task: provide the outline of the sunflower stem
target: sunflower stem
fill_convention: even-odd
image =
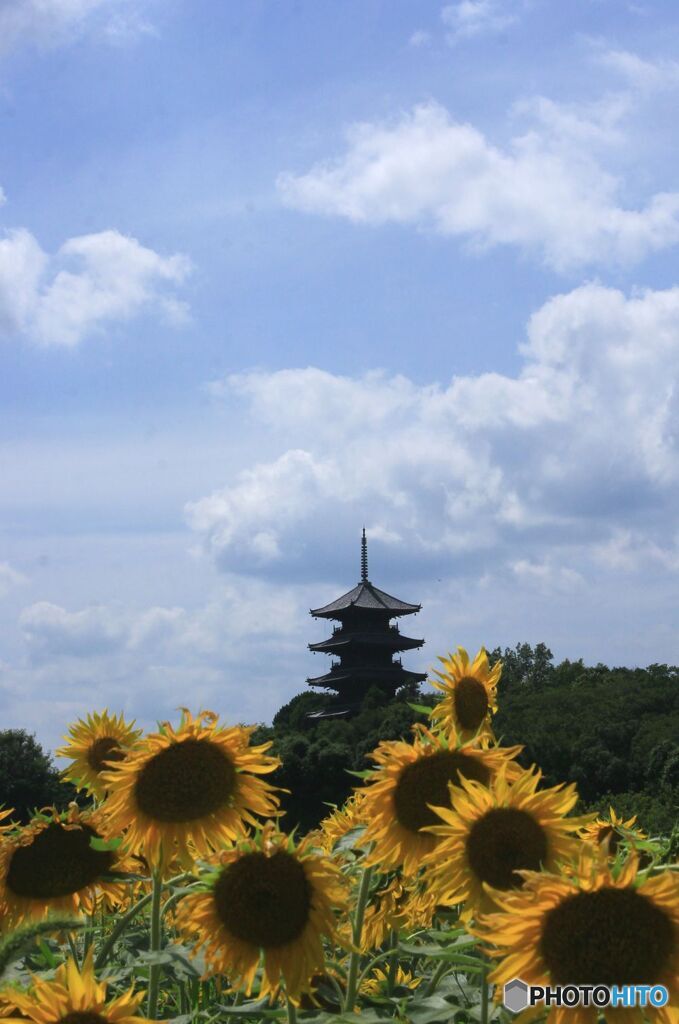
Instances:
[[[480,978],[481,982],[481,1001],[480,1024],[488,1024],[489,1008],[489,988],[487,980],[488,968],[484,963]]]
[[[288,1024],[297,1024],[297,1018],[296,1009],[286,992],[287,1016]]]
[[[358,973],[360,958],[360,943],[362,934],[364,917],[367,906],[372,875],[372,867],[366,867],[363,872],[358,895],[356,910],[353,922],[352,936],[354,949],[350,955],[350,960],[345,1001],[344,1006],[344,1012],[353,1012],[356,995]]]
[[[127,911],[123,916],[119,918],[111,934],[102,947],[95,960],[95,967],[98,971],[105,965],[118,939],[135,916],[151,902],[153,893],[148,893]],[[189,873],[183,873],[165,882],[165,889],[195,878]]]
[[[387,996],[392,997],[394,990],[399,962],[398,949],[398,930],[392,930],[390,936],[390,954],[387,978]]]
[[[152,874],[150,952],[155,953],[159,952],[161,947],[161,900],[163,887],[160,869],[155,869]],[[148,1008],[147,1015],[150,1020],[157,1020],[159,987],[161,968],[160,963],[152,963],[149,968]]]
[[[70,949],[71,955],[75,964],[79,966],[79,959],[77,949],[72,935],[69,933],[67,937],[68,944]]]
[[[437,987],[439,982],[444,975],[450,968],[450,963],[444,960],[440,962],[433,974],[426,988],[424,993],[426,997],[433,995]]]

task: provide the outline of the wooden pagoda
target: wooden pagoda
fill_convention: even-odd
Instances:
[[[309,717],[326,717],[331,714],[347,714],[358,707],[368,689],[376,685],[390,698],[405,684],[426,680],[426,673],[417,673],[404,668],[400,659],[393,660],[398,652],[420,648],[425,641],[402,635],[397,626],[389,624],[391,619],[420,612],[421,605],[404,602],[375,587],[368,578],[367,539],[363,528],[361,547],[361,579],[353,589],[325,606],[309,610],[313,617],[339,621],[328,640],[308,645],[311,651],[329,654],[339,659],[332,662],[330,671],[323,675],[307,679],[308,685],[334,691],[337,696],[337,706]]]

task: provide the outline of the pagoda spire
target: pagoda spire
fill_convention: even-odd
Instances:
[[[361,545],[361,582],[368,582],[368,567],[367,544],[365,529],[363,526]]]
[[[309,685],[335,691],[337,703],[309,716],[314,718],[353,713],[361,707],[364,695],[372,686],[382,690],[387,698],[392,697],[402,687],[425,680],[427,674],[414,672],[403,667],[400,659],[394,660],[396,653],[417,649],[423,645],[424,640],[403,636],[395,625],[390,625],[391,619],[420,612],[421,605],[402,601],[379,589],[369,581],[366,530],[364,525],[361,540],[361,577],[355,588],[328,604],[309,611],[316,618],[332,619],[339,622],[328,639],[308,645],[310,650],[339,658],[324,675],[306,679]]]

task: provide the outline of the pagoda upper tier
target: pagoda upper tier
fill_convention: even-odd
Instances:
[[[333,662],[329,672],[320,676],[306,679],[309,685],[334,690],[349,707],[356,707],[370,686],[377,686],[391,696],[403,685],[426,680],[426,674],[413,672],[404,668],[400,660],[393,657],[397,652],[420,648],[425,640],[403,636],[395,625],[390,625],[390,619],[419,612],[422,605],[403,601],[377,588],[367,578],[367,545],[364,528],[362,537],[361,580],[353,589],[325,606],[309,610],[312,616],[340,621],[327,640],[308,645],[310,650],[337,656],[340,661]]]

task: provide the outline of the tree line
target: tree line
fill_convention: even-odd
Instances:
[[[611,803],[620,815],[638,814],[639,824],[652,834],[670,833],[679,815],[679,667],[653,664],[643,669],[584,665],[583,660],[555,662],[546,644],[522,644],[489,652],[491,663],[501,658],[504,666],[499,688],[499,710],[494,719],[494,731],[505,745],[524,744],[519,760],[525,766],[535,763],[544,771],[544,785],[575,781],[581,798],[580,809],[607,811]],[[331,705],[331,696],[310,691],[298,694],[278,711],[270,725],[258,725],[252,742],[273,741],[272,751],[284,762],[269,780],[291,792],[283,797],[283,827],[309,831],[329,810],[329,805],[341,805],[359,781],[352,773],[371,767],[368,755],[381,740],[408,739],[413,722],[427,722],[411,705],[433,705],[435,693],[426,685],[405,687],[389,700],[377,686],[369,689],[357,714],[350,718],[311,720],[309,714]],[[0,804],[16,808],[19,818],[25,822],[34,808],[53,804],[64,807],[75,797],[74,789],[60,781],[58,769],[26,730],[0,731]]]

